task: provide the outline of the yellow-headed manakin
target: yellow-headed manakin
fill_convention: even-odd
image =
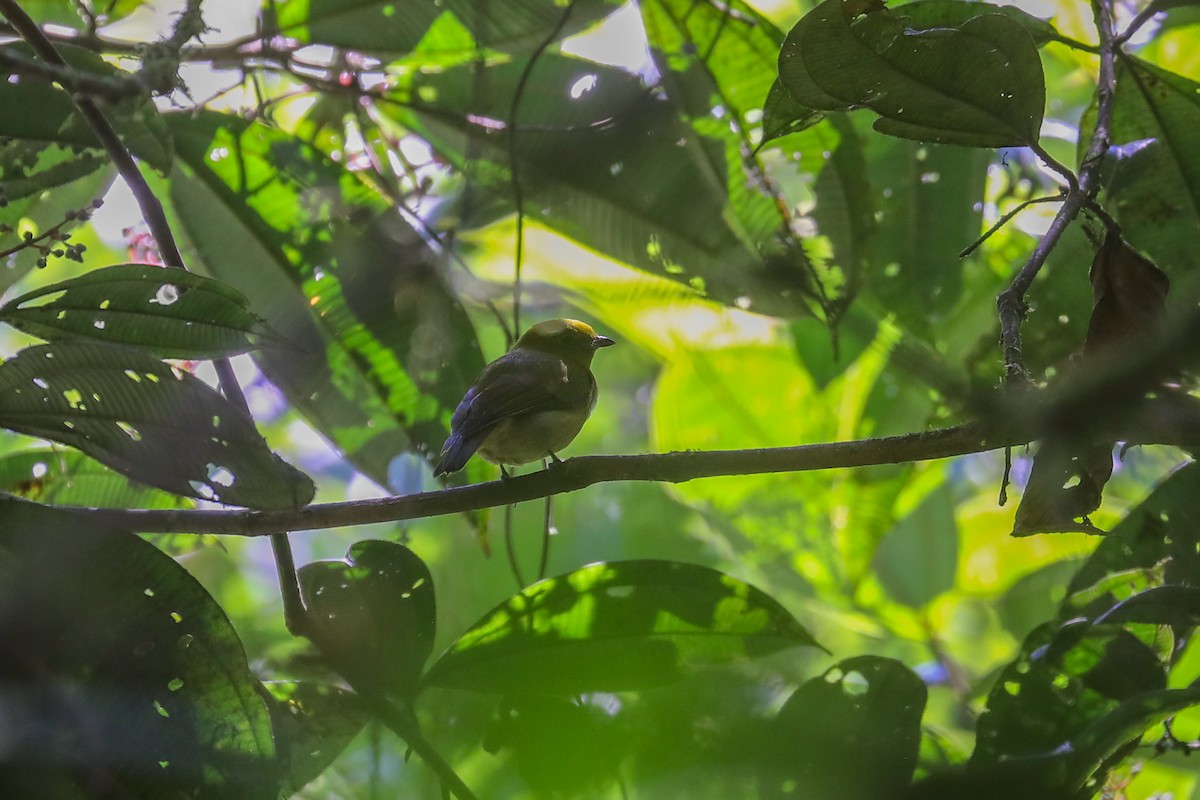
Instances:
[[[461,470],[476,451],[487,461],[503,466],[524,464],[553,455],[573,441],[596,404],[597,386],[590,367],[595,350],[615,344],[611,338],[598,335],[592,327],[577,320],[557,319],[540,322],[530,328],[509,352],[489,364],[458,405],[451,419],[451,430],[433,474],[437,476]]]

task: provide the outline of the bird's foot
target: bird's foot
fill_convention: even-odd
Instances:
[[[548,452],[548,460],[549,458],[548,468],[552,468],[563,463],[563,460],[559,458],[556,454],[552,452]]]

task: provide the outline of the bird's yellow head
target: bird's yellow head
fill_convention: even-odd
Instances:
[[[570,319],[554,319],[540,322],[534,325],[521,336],[515,347],[546,352],[561,358],[576,359],[589,364],[596,349],[616,344],[612,339],[597,334],[591,326],[581,321]]]

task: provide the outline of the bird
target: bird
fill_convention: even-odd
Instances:
[[[548,457],[557,461],[556,453],[574,440],[597,402],[597,385],[590,368],[595,350],[616,344],[613,339],[598,334],[589,324],[573,319],[551,319],[531,326],[508,352],[486,366],[477,381],[468,390],[451,417],[451,430],[434,471],[434,477],[460,471],[474,453],[501,467],[520,465]]]

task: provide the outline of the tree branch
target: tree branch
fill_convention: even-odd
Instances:
[[[1081,162],[1078,178],[1069,189],[1063,203],[1050,226],[1008,288],[997,296],[997,308],[1000,320],[1004,360],[1008,383],[1015,385],[1027,382],[1029,377],[1023,362],[1020,327],[1028,310],[1024,297],[1035,278],[1066,230],[1084,207],[1091,205],[1099,188],[1099,173],[1102,159],[1109,149],[1115,85],[1114,53],[1116,48],[1111,21],[1111,3],[1107,0],[1095,0],[1093,8],[1100,41],[1100,64],[1098,77],[1096,122],[1087,150]]]

